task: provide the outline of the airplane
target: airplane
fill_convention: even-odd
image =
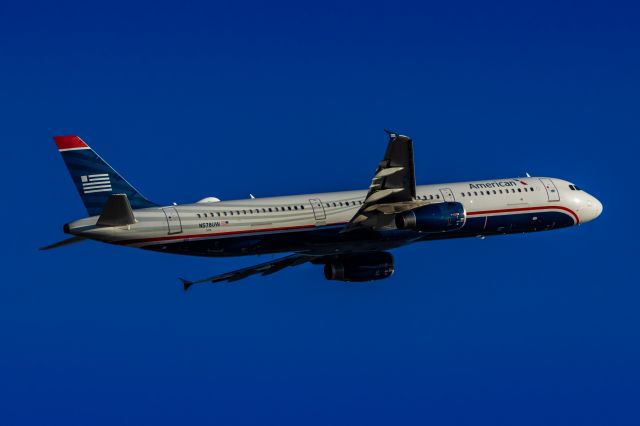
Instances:
[[[571,182],[553,177],[520,177],[416,186],[412,138],[386,130],[389,138],[384,158],[378,164],[368,189],[287,196],[226,201],[208,197],[192,204],[166,205],[154,203],[142,195],[78,136],[55,136],[54,140],[88,213],[87,217],[64,224],[63,231],[73,237],[42,248],[46,250],[86,240],[91,240],[166,253],[210,257],[221,257],[284,253],[289,255],[256,265],[198,280],[180,278],[185,291],[195,284],[237,281],[255,274],[268,275],[289,267],[307,263],[323,265],[325,279],[346,282],[373,281],[390,277],[394,272],[394,262],[390,250],[412,243],[462,237],[482,237],[553,230],[585,223],[598,218],[603,209],[601,202]]]

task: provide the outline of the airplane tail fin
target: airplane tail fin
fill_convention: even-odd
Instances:
[[[100,215],[109,198],[113,194],[126,194],[132,208],[137,209],[157,206],[142,195],[78,136],[55,136],[54,139],[60,153],[67,167],[80,196],[90,216]]]

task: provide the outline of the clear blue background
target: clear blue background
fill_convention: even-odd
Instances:
[[[640,14],[632,2],[534,2],[516,5],[511,2],[326,2],[289,4],[266,2],[37,3],[8,1],[0,4],[0,118],[3,144],[2,175],[3,277],[0,287],[0,423],[5,424],[374,424],[639,425],[640,292],[637,276],[637,176],[640,106]],[[597,222],[548,233],[422,244],[395,250],[397,273],[387,281],[350,285],[324,281],[320,267],[305,265],[267,277],[183,291],[176,277],[199,278],[270,258],[206,259],[164,255],[88,242],[44,253],[36,248],[64,237],[61,225],[85,213],[51,138],[55,134],[79,134],[153,201],[184,203],[211,196],[227,199],[365,188],[386,146],[385,126],[414,137],[418,183],[522,176],[526,172],[570,179],[600,199],[606,208]]]

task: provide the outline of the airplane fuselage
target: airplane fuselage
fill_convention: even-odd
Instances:
[[[88,238],[115,244],[177,254],[214,257],[248,255],[283,252],[297,252],[320,255],[342,252],[370,250],[375,251],[386,250],[414,242],[449,238],[472,237],[551,230],[581,224],[594,219],[602,212],[602,205],[597,199],[562,179],[527,177],[416,186],[416,199],[426,204],[453,201],[461,203],[466,213],[465,224],[458,229],[446,232],[419,232],[412,230],[398,230],[393,223],[379,230],[355,230],[344,233],[344,228],[360,208],[367,194],[367,190],[310,194],[290,196],[189,204],[138,209],[134,210],[136,223],[119,227],[96,227],[98,216],[87,217],[65,225],[65,231]]]

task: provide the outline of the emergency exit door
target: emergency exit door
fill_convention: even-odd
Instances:
[[[454,202],[455,200],[452,190],[448,188],[441,188],[440,191],[442,195],[444,200],[448,202]]]
[[[315,219],[317,223],[318,224],[325,221],[326,219],[326,215],[324,209],[324,208],[320,199],[315,198],[308,201],[310,202],[314,215]]]

